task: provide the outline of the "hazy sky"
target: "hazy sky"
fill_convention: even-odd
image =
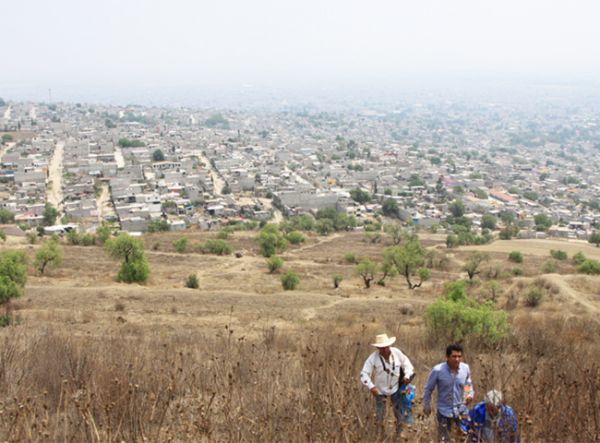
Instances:
[[[142,0],[0,0],[1,21],[0,30],[0,93],[12,84],[23,88],[67,84],[135,87],[158,84],[237,85],[248,83],[289,85],[297,81],[327,86],[343,82],[393,82],[405,77],[426,75],[443,81],[448,76],[486,75],[490,76],[579,77],[600,77],[600,2],[572,0],[393,0],[292,0]]]

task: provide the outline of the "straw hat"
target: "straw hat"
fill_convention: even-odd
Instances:
[[[376,336],[376,338],[375,343],[372,343],[372,346],[380,348],[391,346],[396,340],[396,337],[389,337],[384,333],[385,334],[380,334]]]

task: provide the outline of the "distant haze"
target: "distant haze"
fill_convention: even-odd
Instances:
[[[189,89],[201,95],[207,91],[246,91],[256,87],[262,90],[293,90],[299,87],[322,93],[329,90],[368,90],[372,86],[401,90],[426,85],[467,84],[474,79],[487,79],[491,84],[524,79],[535,82],[555,81],[593,84],[600,75],[600,25],[600,1],[507,0],[494,2],[478,0],[361,1],[351,0],[223,0],[215,1],[195,0],[145,1],[121,0],[6,0],[2,5],[0,83],[0,98],[46,100],[50,87],[56,100],[123,101],[165,102],[190,99]]]

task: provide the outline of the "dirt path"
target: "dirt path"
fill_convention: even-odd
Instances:
[[[7,143],[4,147],[0,147],[0,161],[1,161],[5,153],[6,153],[16,145],[16,143],[10,142],[11,143]]]
[[[322,245],[322,244],[331,242],[339,238],[343,234],[338,233],[334,233],[326,237],[320,237],[316,243],[307,244],[296,249],[286,251],[285,254],[288,255],[294,255],[300,252],[308,250]]]
[[[114,208],[110,199],[110,194],[109,187],[107,183],[103,183],[100,195],[97,197],[98,219],[99,223],[102,223],[107,215],[116,215]]]
[[[199,156],[200,160],[205,164],[207,169],[208,169],[212,179],[213,185],[213,193],[215,196],[220,195],[222,190],[225,185],[225,181],[221,177],[212,164],[204,154],[200,153]]]
[[[48,203],[52,204],[58,211],[60,215],[56,218],[58,223],[63,215],[63,203],[62,180],[63,165],[64,141],[58,141],[55,148],[54,154],[49,164],[49,173],[47,185],[47,197]]]
[[[596,304],[592,303],[585,294],[572,288],[565,279],[565,276],[558,274],[544,274],[543,278],[558,286],[561,294],[567,296],[573,303],[581,305],[591,313],[596,314],[600,314],[600,307]]]
[[[121,169],[125,167],[125,162],[122,151],[119,145],[115,145],[115,151],[114,155],[115,157],[115,161],[117,164],[117,168]]]
[[[305,320],[310,320],[314,319],[317,315],[319,311],[332,308],[342,303],[347,302],[351,298],[338,298],[332,302],[321,306],[304,308],[301,312],[301,317]]]

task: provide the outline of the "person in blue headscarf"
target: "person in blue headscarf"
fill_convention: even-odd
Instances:
[[[511,407],[503,403],[502,393],[497,390],[491,390],[485,396],[484,401],[477,403],[469,413],[468,434],[468,443],[475,443],[484,442],[487,443],[520,443],[520,440],[516,415]]]

